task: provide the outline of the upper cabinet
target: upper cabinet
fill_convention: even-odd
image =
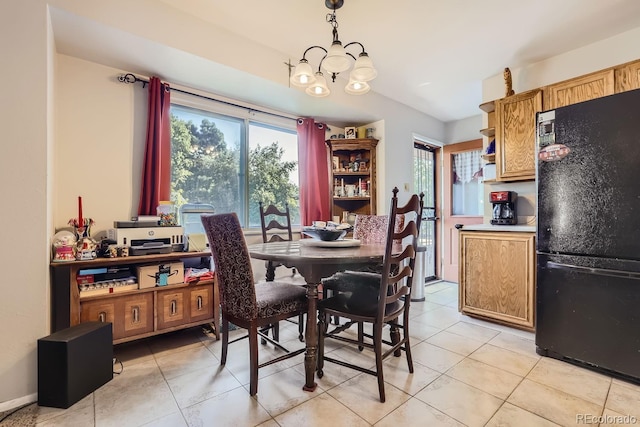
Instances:
[[[544,87],[544,106],[545,110],[549,110],[568,105],[593,99],[612,94],[614,93],[614,69],[609,69],[597,72]]]
[[[496,177],[498,181],[510,181],[531,180],[535,179],[535,127],[536,113],[542,111],[542,93],[539,89],[514,95],[495,101],[496,117]]]
[[[618,66],[615,70],[615,93],[617,93],[640,88],[640,60]]]
[[[531,180],[535,180],[535,145],[536,113],[634,89],[640,89],[640,60],[638,60],[550,85],[537,89],[481,104],[480,109],[485,113],[487,127],[479,131],[485,138],[485,148],[495,136],[495,155],[484,155],[485,162],[496,164],[496,179],[485,179],[485,183]]]

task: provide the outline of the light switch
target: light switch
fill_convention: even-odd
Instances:
[[[405,191],[409,191],[409,183],[404,183],[404,189]]]

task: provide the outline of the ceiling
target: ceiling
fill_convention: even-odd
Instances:
[[[346,0],[344,6],[337,11],[340,39],[344,42],[359,41],[365,46],[378,71],[378,77],[370,83],[373,91],[431,116],[445,123],[478,115],[483,80],[502,73],[503,67],[519,68],[630,30],[640,26],[640,0],[548,0],[526,1],[500,0],[407,0],[392,3],[379,0]],[[208,64],[217,67],[217,82],[225,82],[224,87],[214,85],[210,73],[189,73],[182,67],[175,67],[176,61],[184,52],[164,51],[153,59],[144,57],[163,47],[131,49],[136,40],[123,40],[127,35],[108,28],[101,29],[113,33],[105,38],[95,23],[81,22],[77,17],[58,11],[51,14],[58,51],[134,72],[148,73],[159,67],[167,79],[200,89],[231,96],[282,111],[300,114],[308,112],[315,115],[341,114],[349,119],[365,122],[376,118],[348,107],[341,113],[325,97],[325,106],[315,98],[312,103],[303,92],[289,89],[281,82],[252,82],[252,76],[223,64]],[[277,2],[249,0],[160,0],[172,8],[250,40],[255,44],[288,55],[293,63],[297,63],[306,48],[313,45],[328,47],[331,41],[331,28],[324,18],[328,12],[323,0],[281,0]],[[268,91],[287,88],[287,96],[274,96]],[[342,91],[344,84],[329,84],[333,92]],[[280,56],[272,58],[287,73]],[[228,81],[221,77],[223,73],[234,74]],[[309,56],[312,66],[318,62]],[[158,62],[159,57],[164,58],[164,64]]]

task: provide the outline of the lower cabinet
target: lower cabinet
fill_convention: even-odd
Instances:
[[[213,285],[203,285],[192,288],[184,288],[176,290],[163,290],[157,292],[158,312],[158,323],[157,327],[159,330],[168,328],[186,323],[195,322],[209,319],[213,317]]]
[[[81,302],[80,321],[85,322],[92,321],[111,322],[113,326],[113,337],[114,341],[120,339],[154,331],[154,325],[153,294],[149,292],[139,295],[134,295],[114,297],[107,299],[96,300]]]
[[[155,288],[150,291],[137,293],[132,295],[112,296],[80,302],[80,322],[94,321],[111,322],[113,326],[113,341],[117,343],[144,336],[154,335],[156,332],[174,330],[200,323],[213,322],[214,314],[214,285],[211,283],[193,286],[185,286],[175,289],[167,289]],[[154,316],[158,320],[154,326]]]
[[[522,232],[467,231],[461,230],[459,234],[459,311],[468,315],[532,331],[535,325],[534,311],[535,303],[535,252],[534,233]]]

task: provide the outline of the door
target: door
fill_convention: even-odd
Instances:
[[[442,280],[458,283],[458,231],[455,227],[456,224],[468,225],[479,224],[483,223],[483,210],[482,206],[484,190],[477,169],[470,172],[471,179],[468,183],[466,177],[462,177],[463,173],[461,170],[456,173],[455,168],[456,162],[461,169],[469,156],[462,153],[470,153],[475,152],[479,157],[482,150],[482,138],[456,144],[447,145],[443,146],[443,160],[444,164],[443,181],[443,241]],[[455,172],[457,177],[453,177]]]
[[[433,147],[417,141],[414,144],[414,188],[417,193],[424,192],[424,206],[418,245],[425,248],[424,257],[424,270],[425,276],[424,281],[428,281],[437,278],[440,272],[437,264],[438,254],[438,243],[437,228],[439,224],[437,200],[440,199],[436,184],[437,180],[437,174],[436,159],[439,148]]]

